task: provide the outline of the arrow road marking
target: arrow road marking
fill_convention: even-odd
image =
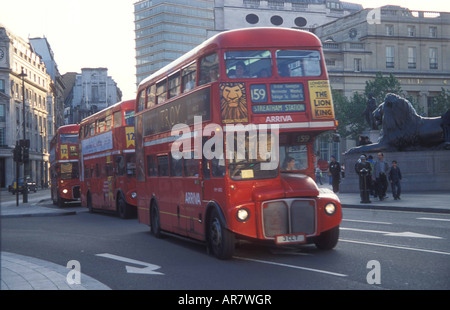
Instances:
[[[96,254],[96,256],[98,256],[120,261],[133,264],[145,266],[144,268],[133,267],[131,266],[126,266],[126,269],[128,273],[140,274],[157,275],[164,275],[164,273],[153,271],[161,268],[161,266],[156,265],[127,258],[111,254],[105,253],[103,254]]]
[[[361,232],[377,233],[382,234],[386,236],[408,237],[417,238],[441,239],[443,239],[440,237],[422,234],[411,232],[390,232],[382,231],[370,230],[351,228],[347,228],[341,227],[340,230],[356,231]]]

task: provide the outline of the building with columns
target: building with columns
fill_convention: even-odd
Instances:
[[[450,12],[434,12],[414,11],[397,6],[385,6],[375,9],[366,9],[315,28],[314,33],[319,36],[323,44],[326,63],[332,88],[343,92],[349,98],[355,92],[363,93],[365,88],[365,82],[374,78],[378,71],[387,76],[390,72],[399,80],[402,89],[408,97],[417,102],[426,114],[433,101],[433,97],[439,94],[443,88],[450,91]]]
[[[122,100],[122,93],[111,76],[108,76],[108,68],[82,68],[80,73],[69,72],[63,75],[63,82],[66,87],[65,96],[65,107],[64,116],[66,124],[71,124],[80,123],[82,119],[118,102]]]
[[[50,88],[51,78],[47,71],[46,65],[39,54],[33,48],[30,44],[23,39],[15,35],[8,29],[0,24],[0,188],[4,188],[11,184],[15,178],[15,164],[12,151],[17,141],[23,139],[24,135],[23,124],[25,124],[25,138],[30,140],[30,164],[20,165],[20,177],[22,177],[25,169],[25,175],[33,179],[39,185],[48,183],[49,150],[48,141],[49,125],[48,116],[53,110],[54,98]],[[22,115],[25,107],[25,119]]]

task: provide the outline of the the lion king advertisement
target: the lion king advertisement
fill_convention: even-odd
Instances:
[[[237,83],[229,82],[227,83],[221,83],[220,86],[221,113],[222,123],[246,123],[249,121],[248,116],[247,97],[244,83]]]

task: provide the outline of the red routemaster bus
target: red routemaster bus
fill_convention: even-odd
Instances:
[[[331,93],[320,40],[312,33],[298,30],[277,28],[251,28],[223,32],[209,39],[183,56],[153,74],[139,84],[136,103],[136,153],[138,208],[139,222],[150,225],[153,235],[160,236],[164,231],[206,241],[207,249],[220,259],[232,257],[236,238],[262,240],[279,245],[313,243],[319,248],[332,249],[337,244],[342,216],[340,201],[331,191],[319,189],[314,181],[313,146],[315,136],[336,129]]]
[[[50,143],[50,168],[51,190],[51,197],[54,204],[63,207],[66,202],[80,200],[79,159],[79,141],[78,139],[79,125],[74,124],[59,127],[56,132]]]
[[[81,204],[89,208],[91,213],[95,210],[116,212],[121,218],[128,218],[136,214],[136,183],[134,113],[135,100],[130,100],[117,103],[82,120],[79,131],[81,151],[80,162]]]

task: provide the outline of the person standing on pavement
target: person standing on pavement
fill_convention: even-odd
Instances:
[[[394,199],[395,200],[400,200],[401,188],[400,182],[402,178],[401,172],[399,167],[397,165],[397,161],[393,160],[395,161],[392,161],[392,166],[389,172],[389,177],[388,177],[391,184],[392,191]]]
[[[380,153],[377,154],[379,160],[375,162],[374,167],[374,171],[372,179],[376,181],[377,192],[377,196],[378,196],[380,201],[389,197],[386,196],[386,192],[388,185],[388,183],[387,176],[389,172],[389,167],[388,163],[384,161],[384,154],[380,152]]]
[[[323,185],[321,178],[322,176],[322,172],[320,168],[318,167],[316,167],[315,171],[316,183],[319,184],[320,182],[320,185]]]
[[[339,187],[341,171],[341,167],[339,163],[338,161],[337,163],[335,156],[333,155],[332,154],[329,166],[329,170],[331,174],[332,182],[333,193],[338,193],[339,191]]]
[[[358,161],[355,165],[355,171],[359,176],[359,184],[361,200],[360,202],[363,203],[371,203],[369,196],[368,180],[370,180],[371,176],[371,165],[366,161],[366,157],[365,155],[361,155],[359,160]]]

